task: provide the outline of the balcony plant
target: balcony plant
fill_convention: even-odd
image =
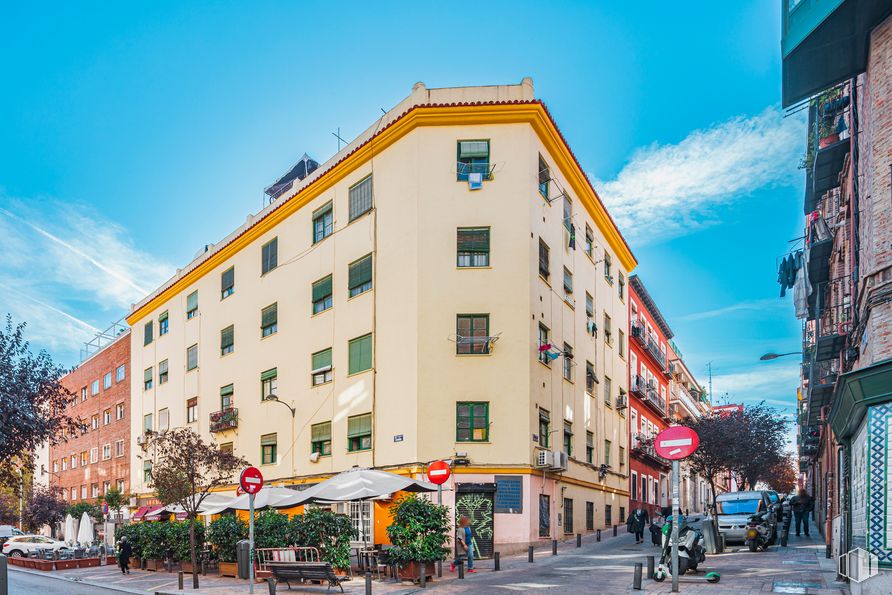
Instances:
[[[449,549],[446,545],[451,527],[450,513],[447,507],[435,504],[414,494],[409,494],[396,500],[391,510],[392,522],[387,528],[387,533],[393,546],[388,552],[389,559],[398,565],[400,577],[409,580],[418,579],[422,564],[426,575],[433,576],[434,562],[445,559],[449,553]]]
[[[248,537],[248,528],[247,524],[234,515],[224,515],[210,523],[208,535],[208,540],[214,547],[214,552],[219,561],[219,571],[221,576],[237,577],[236,550],[237,542]]]
[[[304,514],[294,516],[290,523],[289,542],[302,547],[314,547],[318,549],[323,560],[329,562],[336,571],[345,573],[349,570],[350,560],[350,541],[357,537],[350,519],[346,515],[334,513],[328,510],[313,508],[306,510]]]

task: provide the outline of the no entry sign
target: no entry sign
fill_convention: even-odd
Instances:
[[[655,448],[657,453],[664,458],[671,460],[677,460],[685,458],[691,455],[696,450],[699,445],[699,438],[697,434],[689,428],[682,426],[674,426],[666,429],[659,433],[655,440]]]
[[[444,483],[449,479],[451,472],[449,465],[444,461],[434,461],[428,467],[427,476],[430,482],[437,485],[440,485]]]
[[[261,472],[255,467],[248,467],[241,473],[240,480],[240,486],[247,494],[255,494],[259,492],[263,485],[264,481]]]

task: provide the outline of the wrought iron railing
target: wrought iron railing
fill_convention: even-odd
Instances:
[[[210,432],[215,433],[237,428],[238,426],[238,408],[227,408],[222,410],[210,413],[209,417],[210,423]]]
[[[667,371],[666,362],[666,355],[662,351],[657,341],[651,336],[648,340],[647,348],[654,357],[661,365],[661,371]]]

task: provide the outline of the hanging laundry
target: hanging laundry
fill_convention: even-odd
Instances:
[[[798,261],[793,264],[798,264],[796,275],[793,287],[795,314],[798,319],[805,319],[808,315],[808,299],[812,291],[812,287],[808,278],[807,267],[808,254],[803,255],[801,251],[797,255]]]
[[[597,326],[595,322],[593,320],[589,319],[587,322],[586,326],[587,330],[592,337],[597,337]]]
[[[552,347],[552,345],[548,343],[543,343],[545,344],[540,344],[539,349],[540,353],[543,352],[549,351]]]
[[[797,272],[803,265],[802,251],[799,250],[794,253],[786,256],[779,265],[778,270],[778,282],[781,286],[780,293],[780,297],[784,297],[787,289],[793,288],[796,282]]]
[[[571,223],[569,231],[570,236],[569,239],[569,248],[575,250],[576,248],[576,239],[575,224]]]
[[[478,190],[482,188],[483,174],[480,172],[473,172],[468,174],[468,182],[470,190]]]
[[[560,357],[561,353],[559,352],[555,352],[547,351],[549,352],[545,352],[545,357],[551,361],[554,361]]]

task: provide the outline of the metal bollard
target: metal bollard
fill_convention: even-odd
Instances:
[[[438,559],[437,564],[437,577],[440,578],[442,577],[442,561]]]
[[[459,579],[463,579],[465,578],[464,573],[465,575],[464,568],[464,562],[460,560],[457,564],[458,572],[458,577]]]
[[[596,534],[596,541],[599,542],[601,541],[601,529],[597,529]]]
[[[365,595],[372,595],[372,576],[370,570],[367,570],[365,574]]]
[[[493,555],[494,555],[494,571],[500,571],[500,552],[496,551]]]
[[[183,571],[179,571],[178,574],[178,587],[179,591],[184,589],[184,575]]]
[[[651,555],[646,557],[647,563],[647,575],[648,579],[653,578],[655,569],[655,557]]]
[[[576,547],[579,548],[581,547],[582,543],[582,536],[581,534],[577,534],[576,537]]]
[[[200,563],[201,575],[206,577],[207,573],[207,569],[206,562],[203,558]]]
[[[534,560],[534,546],[529,546],[528,549],[528,562],[533,564]]]
[[[613,536],[616,537],[618,533],[618,527],[617,525],[613,525]]]
[[[557,541],[558,540],[554,539],[552,541],[552,555],[555,556],[557,555]]]
[[[642,586],[642,563],[634,563],[633,588],[635,590],[641,590]]]
[[[275,595],[276,593],[276,588],[275,579],[271,577],[270,576],[267,580],[269,595]],[[371,592],[367,590],[367,594]]]
[[[422,589],[426,588],[426,563],[419,563],[419,585]]]

